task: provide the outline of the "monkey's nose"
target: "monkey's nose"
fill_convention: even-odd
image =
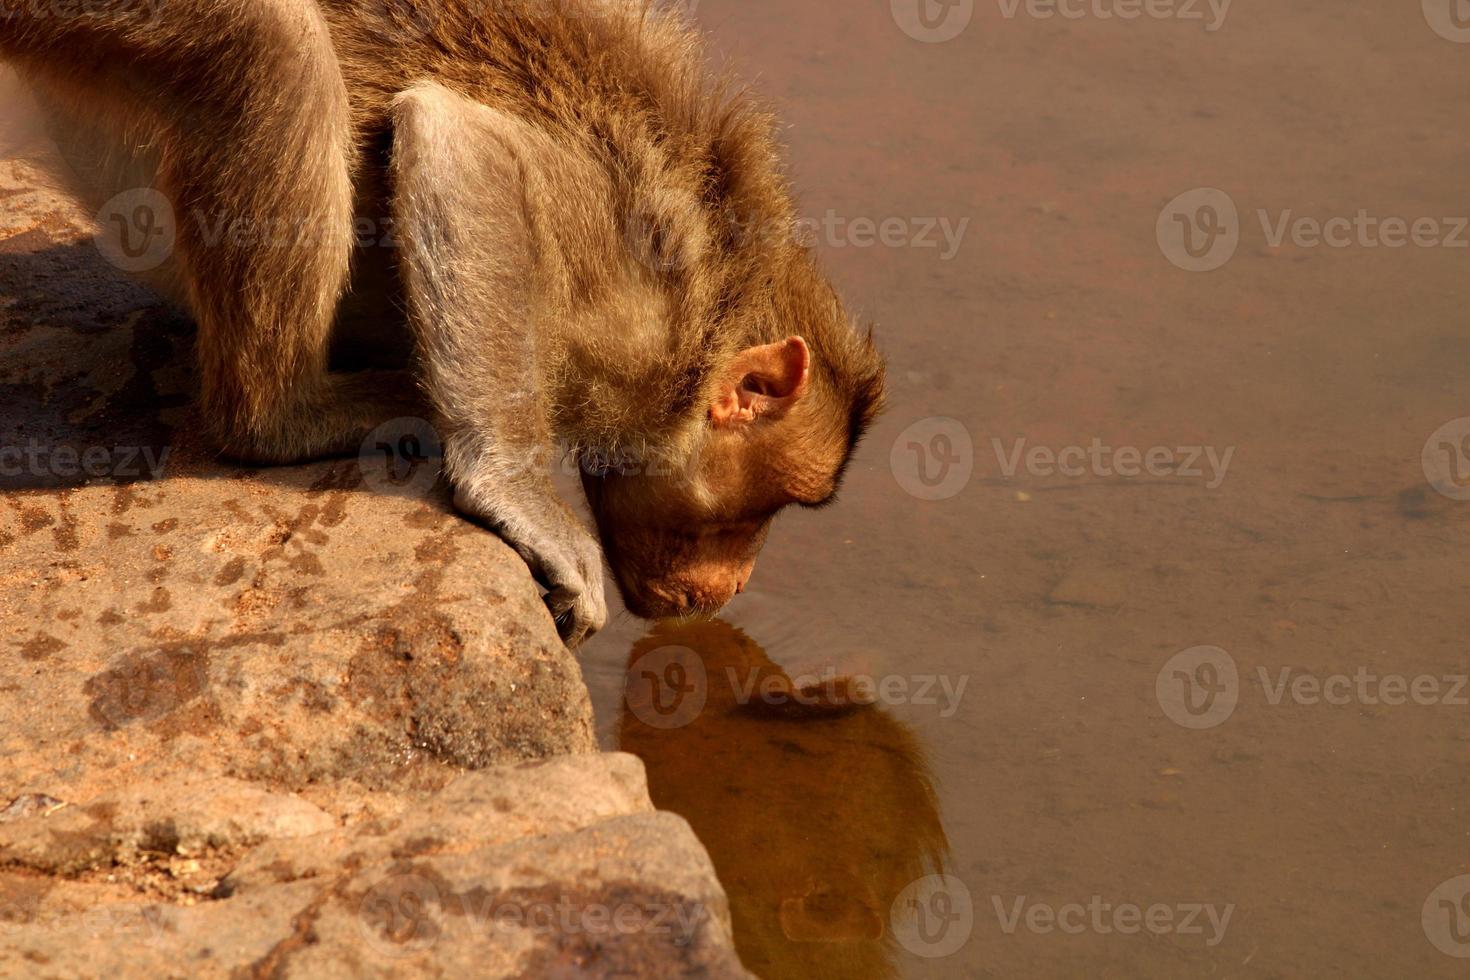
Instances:
[[[669,602],[675,614],[684,615],[695,613],[715,613],[742,588],[743,583],[738,580],[728,580],[721,586],[715,586],[711,583],[675,590],[668,596]]]

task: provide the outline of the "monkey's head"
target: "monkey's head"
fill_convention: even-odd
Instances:
[[[680,142],[651,136],[647,152],[624,159],[616,214],[637,220],[616,220],[621,251],[608,265],[625,271],[610,295],[608,319],[623,324],[613,336],[658,337],[650,362],[622,368],[601,390],[580,389],[578,402],[619,407],[602,415],[638,422],[639,428],[605,424],[600,428],[642,452],[631,471],[583,466],[583,483],[608,563],[629,611],[646,618],[715,612],[746,586],[775,514],[790,505],[820,507],[833,499],[855,447],[883,404],[884,364],[869,331],[857,330],[803,235],[778,160],[773,121],[750,104],[707,106],[701,139]],[[600,348],[586,357],[603,366],[610,357]]]
[[[855,334],[845,322],[839,335],[813,332],[811,341],[795,335],[738,349],[713,369],[702,391],[705,405],[688,455],[664,467],[657,461],[634,472],[584,472],[583,482],[607,557],[628,609],[643,618],[715,612],[745,587],[775,514],[791,504],[818,508],[834,500],[844,470],[867,425],[881,408],[884,367],[869,338]]]

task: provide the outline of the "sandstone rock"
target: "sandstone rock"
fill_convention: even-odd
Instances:
[[[26,163],[0,160],[0,696],[0,976],[745,976],[731,948],[728,907],[705,852],[681,818],[652,812],[641,766],[632,756],[596,756],[589,699],[576,659],[561,643],[524,563],[495,536],[458,518],[432,473],[391,481],[366,457],[259,471],[220,464],[194,436],[191,324],[105,264],[89,240],[88,223]]]
[[[173,893],[169,902],[101,901],[120,873],[39,879],[0,873],[0,975],[255,976],[301,977],[482,976],[486,977],[747,976],[732,950],[728,905],[703,849],[682,817],[651,811],[640,762],[629,755],[571,757],[490,770],[462,776],[439,794],[401,809],[400,816],[312,834],[278,837],[254,850],[212,888]],[[167,884],[195,873],[195,866],[253,837],[248,828],[272,822],[297,831],[320,825],[296,799],[262,793],[248,798],[252,818],[233,824],[223,812],[182,821],[191,829],[215,818],[232,828],[211,837],[184,866],[156,863],[144,870]],[[66,809],[21,821],[38,825],[0,837],[0,861],[13,866],[47,850],[46,830],[59,840],[79,833],[116,840],[116,831],[95,834],[78,819],[47,826]],[[189,793],[129,794],[132,826],[188,812]],[[123,808],[110,801],[96,801],[76,811],[89,819]],[[220,804],[229,810],[243,789],[222,783]],[[53,860],[51,868],[76,872],[81,865]],[[172,842],[148,839],[143,845],[160,849]],[[18,839],[34,850],[7,849]],[[71,844],[52,844],[69,855]]]
[[[209,850],[231,850],[273,839],[298,837],[330,830],[337,822],[323,810],[297,797],[270,793],[260,787],[230,779],[183,776],[135,784],[111,798],[94,801],[85,806],[59,804],[41,813],[0,825],[0,854],[8,865],[69,876],[104,865],[123,863],[143,853],[193,855]]]
[[[589,705],[576,660],[560,641],[524,563],[496,537],[454,515],[432,473],[401,488],[358,459],[258,471],[224,466],[199,445],[191,419],[192,371],[188,321],[108,267],[79,229],[85,226],[30,168],[0,162],[7,237],[0,246],[0,490],[0,616],[9,628],[0,643],[1,792],[45,791],[66,799],[95,795],[97,773],[125,782],[132,767],[167,754],[173,765],[300,788],[346,777],[373,787],[415,780],[441,783],[460,768],[594,749]]]
[[[395,815],[304,839],[276,839],[256,849],[237,866],[224,884],[231,890],[243,890],[262,884],[332,874],[350,852],[352,864],[382,861],[407,854],[501,844],[524,837],[574,831],[612,817],[652,811],[642,764],[631,755],[566,756],[514,770],[487,770],[462,774],[438,794]]]

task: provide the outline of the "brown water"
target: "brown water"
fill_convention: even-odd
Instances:
[[[1444,423],[1470,416],[1470,231],[1462,231],[1470,130],[1464,121],[1470,48],[1453,37],[1452,3],[1239,0],[1214,32],[1192,19],[1058,17],[979,0],[967,29],[944,44],[911,40],[882,0],[859,4],[703,0],[696,11],[717,46],[781,104],[804,202],[815,217],[970,220],[958,249],[853,245],[836,232],[821,234],[824,260],[853,306],[876,322],[891,365],[892,408],[865,446],[836,508],[780,520],[751,586],[719,624],[655,632],[626,617],[584,653],[606,742],[644,756],[657,802],[685,814],[707,843],[731,897],[742,956],[764,977],[1449,977],[1469,972],[1470,825],[1470,614],[1466,598],[1470,505],[1432,487],[1421,454],[1453,495],[1470,470],[1470,422],[1431,438]],[[852,709],[736,697],[749,679],[817,671],[825,665],[896,681],[880,704]],[[1240,238],[1232,259],[1210,273],[1190,271],[1170,201],[1200,186],[1223,190],[1239,215],[1198,194],[1177,206],[1202,254],[1211,221]],[[1402,229],[1332,226],[1337,248],[1289,230],[1297,218],[1357,220],[1435,219],[1398,248]],[[1127,453],[1092,463],[1091,445],[1169,449],[1147,473]],[[1065,453],[1070,476],[1024,454],[1036,447]],[[901,896],[942,861],[943,887]],[[1171,472],[1203,447],[1199,477]]]

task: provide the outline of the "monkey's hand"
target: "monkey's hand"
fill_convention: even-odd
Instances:
[[[551,391],[534,323],[531,285],[538,277],[525,193],[529,131],[525,123],[431,82],[420,82],[395,100],[393,164],[394,206],[405,294],[424,366],[424,387],[441,417],[447,473],[456,488],[456,504],[463,512],[487,524],[518,552],[547,591],[546,601],[565,643],[575,645],[604,625],[606,619],[600,546],[557,495],[548,475],[529,471],[525,464],[554,441],[545,397]]]
[[[487,482],[474,481],[456,490],[455,504],[463,513],[491,527],[524,559],[537,581],[548,590],[544,598],[564,643],[573,648],[602,628],[607,619],[602,570],[602,551],[596,539],[556,495],[552,486],[533,488]]]

